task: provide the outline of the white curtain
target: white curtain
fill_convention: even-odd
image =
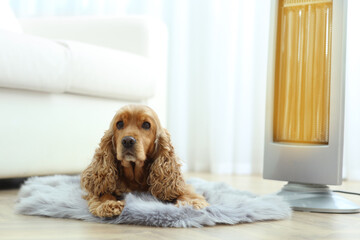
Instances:
[[[345,106],[345,121],[344,144],[344,176],[349,179],[354,180],[360,180],[360,44],[360,32],[359,27],[360,17],[359,13],[360,5],[360,1],[356,0],[349,0],[348,3],[347,36],[347,48],[346,71],[346,83]]]
[[[258,0],[251,1],[243,0],[121,0],[117,1],[109,0],[74,0],[70,1],[42,0],[11,0],[12,5],[17,11],[18,16],[33,16],[54,15],[87,15],[144,14],[163,19],[169,29],[169,62],[168,125],[177,152],[184,161],[185,169],[192,171],[201,171],[217,173],[233,173],[244,174],[261,173],[262,169],[265,119],[265,93],[268,46],[270,1]],[[348,31],[346,109],[344,159],[344,177],[360,180],[360,122],[360,50],[359,46],[360,38],[357,24],[360,20],[356,10],[360,8],[358,0],[349,0]],[[30,5],[24,8],[24,4]]]
[[[238,1],[205,0],[193,1],[187,5],[182,1],[176,1],[171,9],[173,14],[169,22],[169,28],[171,32],[170,52],[169,127],[180,155],[185,161],[187,169],[191,171],[209,171],[215,173],[260,173],[262,165],[266,72],[269,19],[269,1]]]

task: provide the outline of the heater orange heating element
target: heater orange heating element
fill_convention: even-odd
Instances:
[[[329,138],[329,120],[331,65],[332,9],[332,1],[317,0],[313,1],[309,0],[279,0],[275,74],[273,137],[274,142],[310,143],[311,144],[328,144]]]

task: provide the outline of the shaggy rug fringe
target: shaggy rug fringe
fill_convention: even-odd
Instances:
[[[93,216],[88,210],[87,203],[82,197],[84,193],[80,187],[80,180],[79,176],[75,176],[55,175],[57,176],[38,177],[34,177],[27,180],[20,189],[15,207],[15,212],[19,214],[45,216],[59,218],[70,218],[94,222],[117,224],[132,224],[165,227],[195,227],[210,226],[218,224],[228,224],[249,223],[258,221],[275,220],[285,219],[291,217],[291,208],[280,196],[274,195],[257,196],[251,193],[237,190],[223,183],[214,182],[210,182],[200,179],[191,179],[187,182],[192,185],[198,193],[204,195],[210,206],[201,210],[196,210],[189,206],[175,207],[173,204],[161,202],[148,193],[130,193],[125,196],[126,205],[121,215],[113,218],[101,218]]]

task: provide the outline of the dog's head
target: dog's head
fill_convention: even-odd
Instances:
[[[156,139],[161,128],[158,116],[151,108],[141,105],[129,105],[122,108],[117,112],[112,121],[111,126],[113,134],[113,140],[112,138],[113,147],[116,153],[116,157],[118,160],[127,162],[144,161],[154,153],[156,146]]]

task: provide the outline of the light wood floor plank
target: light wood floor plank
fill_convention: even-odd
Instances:
[[[97,239],[105,239],[148,240],[152,239],[161,240],[169,239],[194,240],[245,239],[261,239],[268,240],[291,239],[311,240],[315,239],[338,240],[356,240],[360,239],[360,214],[326,214],[314,213],[294,212],[292,219],[280,221],[256,222],[258,223],[232,225],[234,226],[223,225],[210,227],[182,229],[170,228],[161,228],[126,225],[111,225],[85,222],[76,220],[17,215],[13,213],[13,208],[18,190],[0,190],[0,239],[19,239],[28,240],[32,239],[36,240],[49,239],[84,239],[88,240]],[[211,181],[220,181],[225,182],[240,190],[250,191],[257,194],[268,194],[278,191],[285,182],[263,180],[260,176],[240,176],[226,175],[198,174],[186,174],[187,177],[199,177]],[[340,187],[332,187],[335,189],[360,192],[360,182],[346,182]],[[344,196],[360,205],[360,196],[340,194]]]

